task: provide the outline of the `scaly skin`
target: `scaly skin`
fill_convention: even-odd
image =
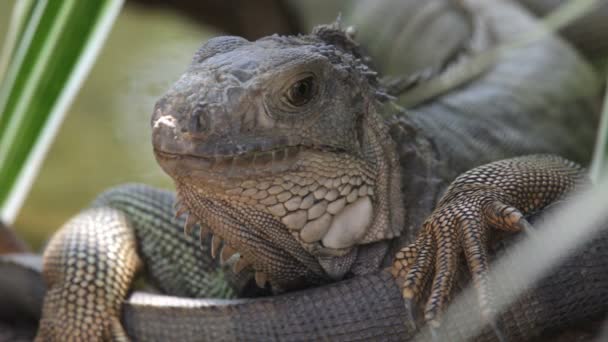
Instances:
[[[535,152],[553,152],[584,161],[588,139],[566,139],[570,136],[585,136],[593,130],[593,90],[581,88],[578,83],[593,83],[589,72],[561,42],[551,39],[508,57],[476,82],[405,113],[390,114],[390,104],[373,71],[366,65],[355,41],[335,27],[322,27],[311,35],[299,37],[270,37],[252,43],[236,37],[214,38],[197,53],[190,68],[156,105],[152,121],[154,150],[161,166],[175,181],[180,203],[201,226],[200,232],[211,230],[210,249],[218,255],[222,238],[224,260],[239,252],[234,267],[249,270],[258,284],[279,292],[324,284],[355,276],[346,288],[371,279],[372,284],[389,279],[377,272],[393,262],[394,252],[411,242],[445,186],[459,173],[491,160]],[[453,217],[467,216],[471,223],[505,219],[488,210],[487,199],[497,199],[526,215],[565,194],[580,176],[580,168],[562,159],[538,156],[506,161],[465,173],[464,179],[502,164],[509,172],[490,175],[465,190],[455,184],[434,212],[416,243],[403,252],[394,272],[408,299],[417,297],[424,287],[415,285],[435,273],[426,318],[436,326],[452,287],[460,247],[474,271],[487,269],[483,251],[486,228],[480,225],[461,226]],[[127,293],[141,257],[155,279],[168,279],[166,271],[189,279],[205,278],[209,270],[200,265],[192,267],[192,240],[176,238],[171,225],[157,224],[161,244],[152,244],[135,224],[122,220],[119,265],[105,268],[108,275],[121,281],[105,282],[93,266],[84,280],[101,283],[104,291],[116,287],[104,304],[110,314],[101,320],[92,312],[79,312],[58,297],[76,296],[76,301],[99,300],[85,283],[62,287],[62,275],[79,274],[97,253],[76,253],[67,260],[48,264],[47,279],[52,292],[45,300],[39,340],[87,335],[88,331],[81,328],[93,320],[102,330],[85,338],[125,335],[117,324],[118,310]],[[99,229],[87,229],[78,219],[74,230],[71,223],[54,237],[44,259],[59,260],[85,242],[116,244],[111,238],[96,239]],[[479,15],[497,22],[492,32],[498,41],[507,40],[516,33],[504,20],[521,30],[531,27],[531,21],[505,3],[498,9],[480,5]],[[484,285],[484,272],[475,272],[474,282],[479,288],[482,309],[487,313],[490,288]],[[508,325],[506,334],[527,337],[539,332],[529,326],[536,321],[530,318],[526,327]],[[540,76],[549,77],[537,91],[510,86]],[[542,175],[555,192],[535,192],[532,171]],[[605,302],[600,301],[571,316],[576,318],[598,313]],[[542,310],[542,304],[532,307],[519,304],[513,313],[527,317],[530,312]],[[558,310],[544,318],[549,326],[565,313]],[[228,280],[227,286],[238,293],[244,291],[242,284]],[[519,207],[537,195],[540,203],[533,208]],[[158,266],[167,258],[175,260],[168,271]],[[412,328],[397,329],[404,338],[413,334]],[[413,251],[424,251],[428,257],[412,258]],[[566,125],[575,117],[580,123],[576,128]],[[396,315],[406,323],[413,323],[411,317]],[[175,292],[161,280],[160,285],[171,294]],[[67,321],[56,320],[64,310]],[[387,293],[397,288],[384,283]],[[269,331],[253,338],[267,339]],[[457,334],[458,328],[447,327],[449,333]],[[509,183],[504,188],[493,181]],[[532,298],[544,297],[533,291]],[[196,291],[184,295],[197,296]]]
[[[51,285],[45,296],[42,315],[44,319],[38,334],[49,340],[77,341],[82,340],[111,340],[126,341],[128,338],[119,321],[119,314],[125,297],[136,272],[141,264],[136,252],[136,243],[133,231],[128,229],[126,218],[123,214],[103,208],[83,212],[72,220],[57,234],[53,238],[46,249],[43,268],[45,281]],[[60,307],[45,304],[55,302],[65,303]],[[98,227],[103,227],[103,231],[99,231]]]
[[[380,272],[354,278],[337,284],[281,296],[251,300],[219,301],[180,299],[139,293],[127,301],[122,321],[130,335],[136,340],[163,340],[171,337],[186,341],[207,340],[239,340],[248,339],[271,340],[304,340],[308,339],[355,340],[366,337],[382,340],[404,340],[414,335],[415,331],[400,299],[400,291],[388,273]],[[608,295],[601,285],[608,282],[605,249],[608,239],[604,235],[560,267],[560,271],[546,279],[514,304],[505,314],[505,330],[513,340],[523,340],[565,323],[593,317],[603,311]],[[168,218],[171,213],[172,195],[165,191],[154,190],[144,186],[124,186],[105,193],[102,198],[131,217],[129,229],[142,232],[159,229],[176,236],[181,235],[180,222],[172,222]],[[467,325],[447,324],[445,334],[454,341],[467,333]],[[480,315],[477,306],[472,303],[458,317],[466,322]],[[186,257],[194,248],[185,246],[174,257]],[[493,333],[485,332],[479,338],[484,341],[494,341]],[[196,274],[182,272],[180,281]],[[501,284],[498,291],[509,288],[509,284]],[[564,170],[571,170],[571,164],[563,163]],[[190,268],[187,261],[182,267],[186,270]],[[155,210],[153,215],[148,212],[151,207]],[[319,306],[333,309],[318,310]],[[566,291],[573,296],[562,296]],[[587,270],[584,275],[580,272],[582,268]],[[264,321],[263,326],[254,322]],[[168,215],[163,218],[158,212]]]
[[[447,304],[458,268],[458,259],[463,252],[471,274],[473,283],[478,292],[482,316],[490,322],[496,314],[492,306],[492,290],[488,279],[489,261],[487,249],[490,229],[496,229],[511,232],[529,231],[531,227],[525,217],[541,210],[575,189],[584,179],[584,170],[576,164],[555,156],[536,155],[495,162],[474,169],[456,178],[438,203],[437,207],[424,223],[415,242],[403,248],[396,254],[392,269],[393,276],[397,278],[403,288],[403,297],[408,301],[419,300],[423,291],[432,279],[432,286],[425,310],[425,320],[435,327],[440,325],[439,314]]]

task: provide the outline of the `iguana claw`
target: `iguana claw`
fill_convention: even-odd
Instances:
[[[572,163],[557,157],[536,156],[537,167],[526,158],[517,158],[493,163],[473,169],[457,178],[440,201],[436,209],[424,223],[415,242],[403,248],[396,254],[391,271],[402,290],[403,297],[406,302],[422,300],[422,294],[431,286],[424,310],[424,320],[434,328],[441,326],[441,315],[447,306],[457,274],[460,256],[464,255],[477,294],[482,320],[492,328],[499,341],[506,341],[493,301],[494,297],[489,275],[488,242],[492,229],[510,232],[525,232],[532,235],[533,228],[524,216],[541,209],[567,192],[580,180],[579,169],[571,172]]]
[[[466,197],[459,197],[445,203],[435,211],[425,223],[416,242],[404,248],[398,253],[393,266],[393,274],[403,278],[401,283],[403,298],[409,300],[418,300],[432,276],[431,291],[426,303],[424,316],[426,321],[440,325],[440,315],[447,305],[458,268],[459,259],[463,252],[470,271],[473,283],[477,291],[482,319],[493,325],[495,314],[492,303],[493,294],[488,275],[489,263],[487,249],[488,231],[493,228],[509,231],[529,230],[529,225],[520,211],[497,200],[493,191],[479,190]]]

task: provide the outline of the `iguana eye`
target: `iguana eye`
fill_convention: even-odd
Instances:
[[[309,75],[308,77],[301,79],[296,82],[286,91],[285,98],[288,103],[294,106],[299,107],[304,105],[307,103],[316,95],[317,89],[314,77]]]

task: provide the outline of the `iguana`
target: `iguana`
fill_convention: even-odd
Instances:
[[[486,248],[495,228],[514,232],[529,229],[526,217],[562,197],[584,181],[584,170],[573,161],[587,162],[597,113],[595,81],[590,70],[573,51],[554,36],[504,57],[475,81],[406,111],[396,107],[361,48],[349,34],[336,26],[321,26],[309,35],[293,37],[272,36],[252,42],[236,37],[218,37],[207,42],[195,55],[187,71],[156,104],[152,118],[152,142],[158,163],[175,181],[177,195],[143,186],[124,186],[107,192],[53,236],[44,254],[44,275],[48,285],[37,340],[153,339],[162,340],[309,340],[408,339],[415,333],[414,316],[404,309],[425,311],[422,319],[438,329],[456,278],[460,258],[466,261],[479,294],[479,303],[463,314],[485,319],[493,317]],[[545,330],[603,313],[608,302],[604,290],[585,288],[586,275],[566,270],[552,276],[511,307],[502,328],[484,332],[479,338],[487,341],[503,335],[516,340],[532,337]],[[536,24],[513,4],[466,1],[476,15],[488,22],[491,41],[505,42]],[[164,293],[185,297],[253,295],[290,292],[274,297],[215,302],[164,297],[162,305],[148,305],[144,295],[125,302],[138,269],[144,269]],[[591,255],[575,256],[573,264],[592,271],[606,270],[601,247]],[[445,324],[444,337],[456,338],[468,327]],[[219,267],[209,254],[233,266],[234,273]],[[172,219],[173,204],[189,218]],[[561,295],[571,284],[579,291],[573,296]],[[592,299],[583,305],[579,298]]]

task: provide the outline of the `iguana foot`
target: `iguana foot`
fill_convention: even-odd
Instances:
[[[493,296],[489,276],[489,263],[487,249],[489,235],[493,229],[513,232],[528,231],[532,228],[524,216],[543,208],[573,189],[584,175],[580,166],[559,157],[538,155],[500,161],[476,168],[461,175],[452,183],[434,211],[424,223],[415,242],[399,251],[396,255],[391,271],[401,287],[403,297],[409,307],[415,307],[414,303],[419,302],[430,284],[430,290],[424,310],[424,318],[431,328],[439,328],[441,313],[447,306],[458,269],[459,258],[464,254],[478,298],[482,318],[495,330],[499,339],[503,339],[492,303]]]
[[[401,280],[403,299],[418,301],[425,287],[432,277],[431,293],[426,304],[424,318],[432,326],[439,326],[439,316],[447,304],[458,268],[459,259],[463,251],[471,274],[473,283],[477,291],[482,317],[491,323],[494,314],[491,303],[492,293],[488,277],[488,257],[486,247],[490,227],[511,231],[519,231],[528,229],[529,225],[520,211],[497,200],[492,190],[484,189],[475,192],[469,196],[452,201],[437,209],[425,223],[416,242],[402,249],[396,256],[393,266],[393,275]]]
[[[49,289],[44,300],[42,317],[36,341],[129,341],[128,337],[121,325],[120,320],[121,307],[140,263],[136,252],[135,239],[132,231],[128,230],[126,219],[120,212],[107,208],[85,211],[67,223],[51,240],[44,254],[44,277]]]

